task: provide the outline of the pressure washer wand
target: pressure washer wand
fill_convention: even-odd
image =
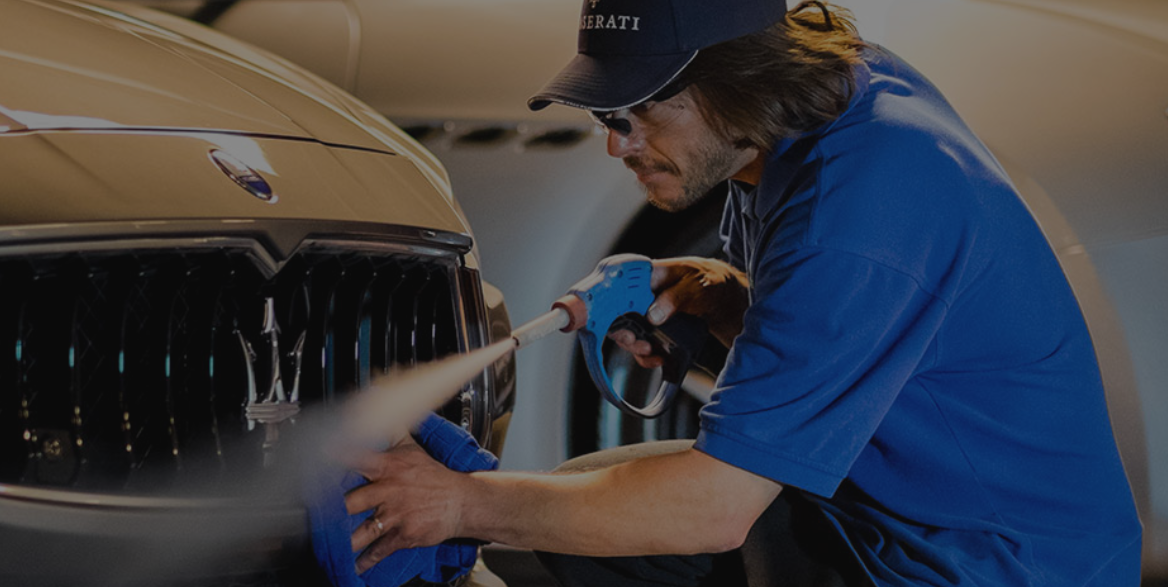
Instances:
[[[517,349],[522,348],[532,342],[540,339],[553,332],[572,332],[583,327],[587,319],[587,308],[583,300],[575,294],[567,294],[555,302],[552,310],[530,321],[514,330],[511,334]]]
[[[540,339],[553,332],[560,331],[569,324],[570,318],[566,310],[557,307],[543,315],[524,324],[512,332],[512,338],[515,342],[515,349],[522,348],[532,342]]]

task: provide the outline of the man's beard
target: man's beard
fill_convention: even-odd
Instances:
[[[668,200],[642,184],[641,186],[649,203],[667,212],[676,212],[686,209],[700,200],[716,186],[730,177],[736,172],[735,163],[738,153],[728,146],[701,143],[690,159],[692,165],[690,169],[684,172],[677,167],[667,162],[656,162],[631,155],[623,159],[626,166],[633,171],[644,170],[667,173],[679,179],[682,192],[680,197]]]

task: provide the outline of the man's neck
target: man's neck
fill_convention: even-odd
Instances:
[[[747,183],[753,186],[757,186],[761,179],[764,168],[765,158],[760,151],[754,158],[730,178]]]

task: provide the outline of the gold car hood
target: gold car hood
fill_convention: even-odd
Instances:
[[[7,168],[0,222],[15,223],[170,217],[283,217],[358,220],[417,226],[470,234],[466,221],[450,194],[449,179],[437,160],[406,135],[356,99],[300,68],[191,22],[138,7],[118,7],[61,0],[0,0],[0,152]],[[215,149],[228,151],[264,178],[282,198],[275,205],[257,200],[235,186],[207,155]]]

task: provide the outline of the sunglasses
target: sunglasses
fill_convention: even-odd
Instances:
[[[688,85],[680,80],[675,80],[645,100],[632,106],[614,110],[589,110],[589,114],[595,122],[609,132],[614,132],[621,136],[628,136],[632,130],[632,123],[628,116],[643,114],[653,105],[670,99],[681,93]]]

